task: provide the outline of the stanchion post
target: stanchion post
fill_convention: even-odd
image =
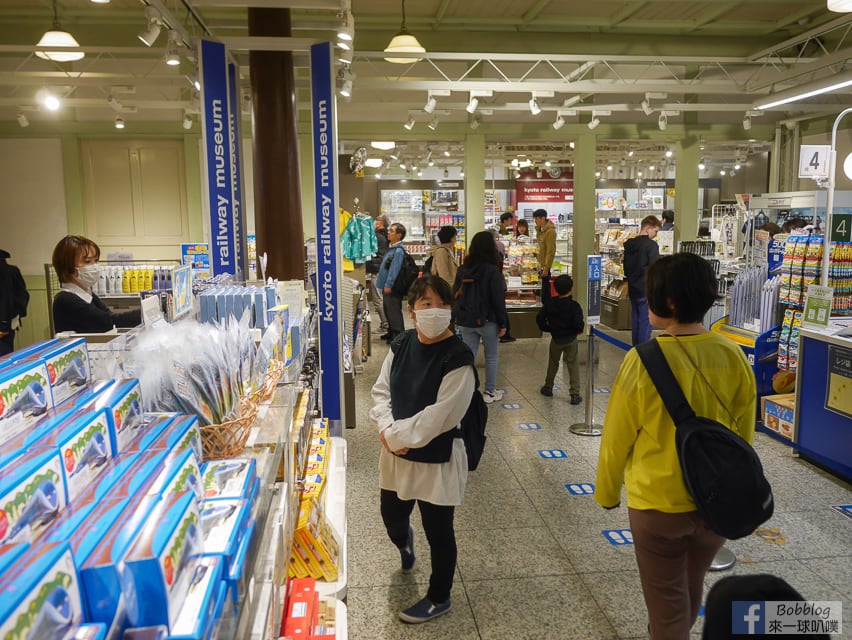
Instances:
[[[585,422],[569,425],[569,431],[574,434],[585,436],[600,436],[602,432],[600,426],[593,423],[594,398],[594,326],[600,323],[601,296],[602,262],[601,255],[588,255],[587,260],[588,285],[587,292],[587,323],[589,327],[587,340],[586,385],[586,391],[585,395],[586,409]]]

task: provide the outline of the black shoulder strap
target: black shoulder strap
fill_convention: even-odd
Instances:
[[[472,356],[469,347],[463,342],[459,340],[445,355],[443,359],[443,366],[446,372],[454,370],[463,366],[471,366],[473,370],[475,379],[475,389],[479,389],[479,382],[478,373],[474,362],[472,361],[458,364],[459,360],[465,355]]]
[[[636,349],[639,356],[676,426],[696,415],[685,396],[670,367],[657,340],[653,339],[637,346]]]

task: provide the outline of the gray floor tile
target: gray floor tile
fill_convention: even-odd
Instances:
[[[622,571],[636,570],[636,562],[632,545],[616,546],[609,543],[601,532],[609,527],[591,524],[575,524],[552,528],[554,536],[572,564],[579,573]]]
[[[557,542],[546,527],[530,528],[519,527],[512,529],[496,529],[463,531],[457,534],[459,572],[465,581],[570,574],[576,573],[574,568],[560,548]]]
[[[523,489],[509,492],[497,490],[489,491],[480,490],[466,493],[464,503],[456,509],[455,526],[458,536],[461,531],[534,527],[544,527],[544,522]]]
[[[612,573],[588,573],[581,576],[583,582],[590,592],[598,605],[622,637],[647,637],[647,628],[648,620],[647,611],[642,593],[638,571],[624,571]]]

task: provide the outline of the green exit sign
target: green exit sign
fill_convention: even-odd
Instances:
[[[852,214],[839,214],[835,213],[832,217],[831,226],[831,233],[830,238],[832,242],[848,242],[852,241]]]

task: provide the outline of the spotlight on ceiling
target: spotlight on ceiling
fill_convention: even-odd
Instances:
[[[347,98],[351,98],[353,87],[353,81],[347,78],[343,82],[339,93],[342,97]]]
[[[192,116],[189,112],[185,110],[183,116],[182,124],[183,128],[187,130],[191,129],[193,124],[193,120]]]
[[[607,171],[611,171],[613,170],[613,166],[612,164],[608,164],[606,167]]]
[[[29,126],[29,121],[27,117],[24,113],[19,111],[16,116],[17,122],[21,128],[25,128]]]
[[[125,127],[125,123],[124,119],[120,116],[116,115],[114,124],[116,129],[124,129]]]
[[[631,150],[628,151],[627,155],[628,157],[632,157],[635,155],[635,151],[631,149]]]
[[[537,116],[541,113],[541,109],[538,104],[534,94],[529,101],[529,108],[530,112],[533,116]]]
[[[394,149],[396,147],[396,143],[393,141],[371,141],[370,146],[375,149],[387,151]]]
[[[591,121],[587,125],[590,130],[594,130],[596,127],[600,125],[600,119],[596,117],[593,117]]]
[[[340,15],[341,21],[338,28],[337,39],[343,43],[351,43],[354,38],[354,17],[350,11],[345,11]]]
[[[146,46],[151,47],[155,42],[159,36],[163,25],[162,17],[157,9],[150,5],[145,6],[145,16],[147,20],[147,26],[145,30],[138,34],[138,37]]]
[[[165,60],[166,64],[170,66],[178,66],[180,63],[180,58],[179,35],[175,30],[170,30],[168,38],[169,42],[168,43]]]
[[[445,168],[443,172],[443,178],[449,178],[449,172],[447,168]]]
[[[643,111],[646,116],[650,116],[654,111],[654,110],[651,106],[649,101],[646,99],[641,102],[641,107]]]
[[[416,122],[413,116],[410,116],[407,122],[403,125],[406,130],[411,131],[415,125]]]
[[[740,170],[741,166],[739,162],[736,162],[734,166],[734,170]]]
[[[41,89],[36,94],[36,100],[49,111],[56,111],[60,109],[61,103],[60,99],[48,89]]]
[[[471,114],[475,113],[479,103],[479,99],[471,94],[468,105],[466,107],[466,111]]]
[[[726,174],[726,170],[724,169],[720,169],[720,172],[719,172],[721,176],[725,176]]]
[[[601,177],[601,173],[599,170],[595,172],[595,176],[596,178],[600,178]]]
[[[439,125],[439,121],[437,117],[433,117],[427,125],[427,126],[430,130],[435,131]]]
[[[742,123],[743,129],[747,131],[751,129],[752,127],[752,123],[750,114],[746,114],[743,119]]]
[[[445,157],[449,157],[451,155],[449,150],[444,150],[443,153]]]
[[[121,102],[116,98],[112,95],[109,95],[107,99],[108,104],[113,111],[119,113],[123,110],[123,106]]]
[[[667,158],[671,158],[673,154],[673,152],[669,149],[667,149],[665,153],[665,157]]]
[[[667,115],[665,112],[661,112],[658,118],[658,124],[659,130],[664,131],[667,129],[668,122],[667,119]]]
[[[433,113],[437,105],[437,101],[435,97],[429,92],[427,100],[422,109],[425,113],[429,114]]]
[[[553,122],[552,126],[554,130],[558,130],[562,128],[565,124],[565,120],[562,116],[558,116],[556,120]]]
[[[201,91],[201,84],[198,76],[197,69],[188,74],[185,75],[186,80],[197,90],[195,91]]]
[[[704,159],[702,158],[699,163],[698,167],[700,171],[702,171],[706,169],[706,164]]]
[[[353,58],[353,51],[350,49],[346,50],[341,48],[337,55],[337,61],[344,65],[351,65]]]

